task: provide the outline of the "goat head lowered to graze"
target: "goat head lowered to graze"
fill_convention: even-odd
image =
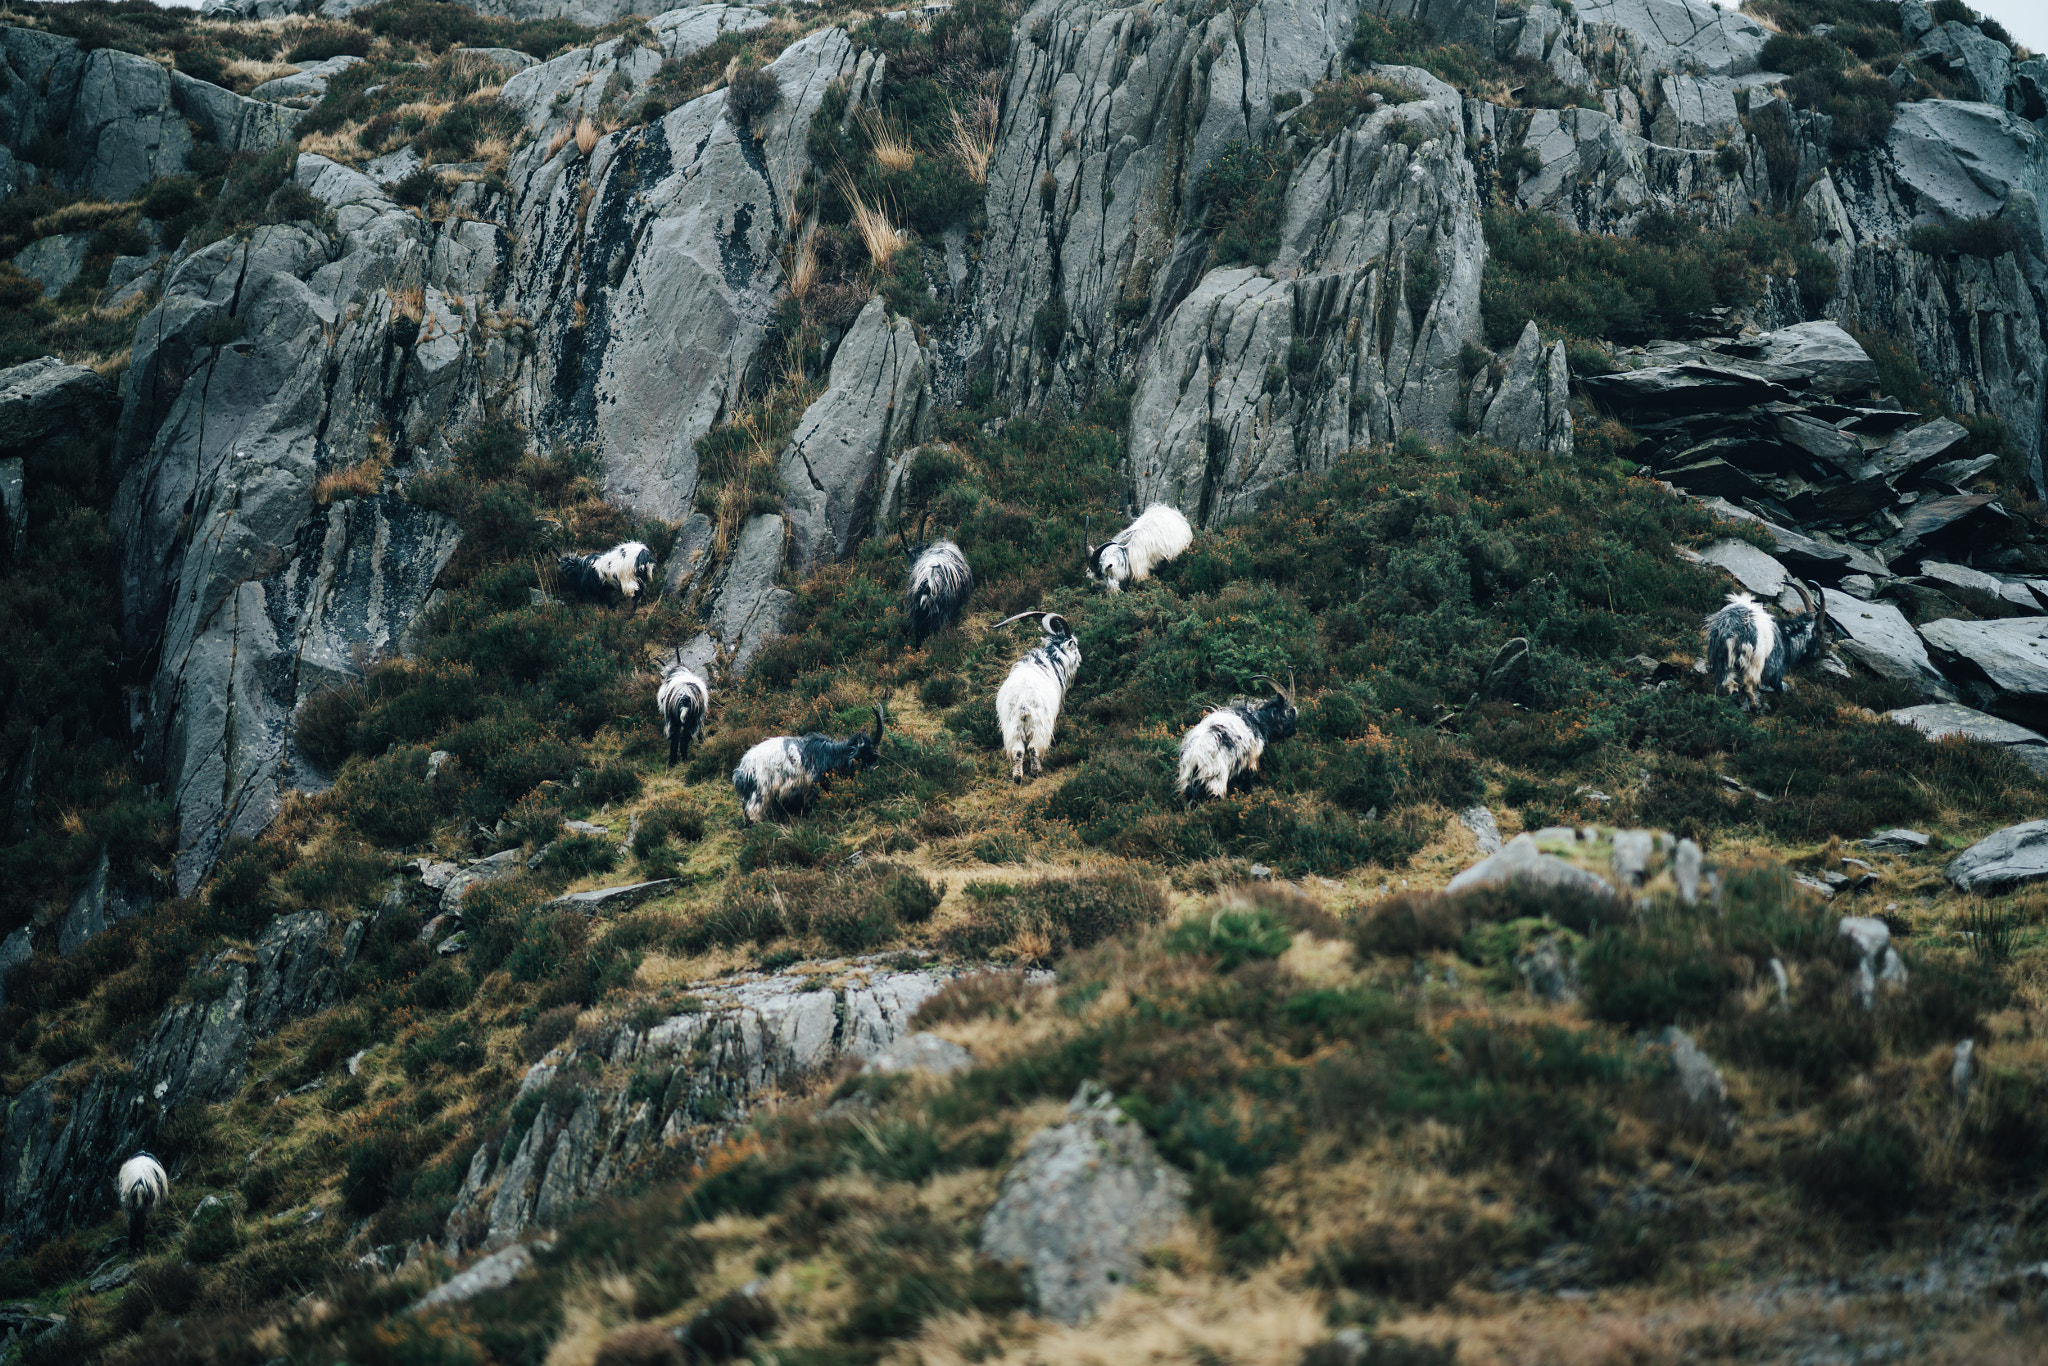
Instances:
[[[952,540],[942,539],[917,547],[904,540],[899,527],[899,540],[910,563],[904,599],[904,610],[913,635],[913,648],[921,647],[925,640],[956,622],[974,588],[974,578],[963,551]],[[918,530],[921,538],[923,527],[921,520]]]
[[[1252,681],[1267,681],[1275,694],[1260,704],[1243,702],[1208,712],[1182,739],[1177,784],[1185,800],[1224,796],[1234,780],[1247,773],[1255,773],[1266,746],[1296,734],[1298,721],[1293,672],[1290,668],[1288,686],[1283,687],[1269,675],[1256,675]]]
[[[744,819],[749,826],[771,813],[791,813],[805,808],[829,777],[858,773],[877,764],[887,717],[882,703],[873,704],[875,722],[872,734],[857,733],[836,741],[820,733],[769,738],[748,749],[731,776],[731,783],[742,804]]]
[[[1749,592],[1729,593],[1726,605],[1706,620],[1704,627],[1707,672],[1717,691],[1741,697],[1745,711],[1762,710],[1762,691],[1785,692],[1787,674],[1820,653],[1828,640],[1819,591],[1796,579],[1790,581],[1806,609],[1780,624]]]
[[[1010,756],[1013,782],[1041,774],[1043,756],[1050,747],[1064,695],[1081,663],[1081,651],[1063,616],[1047,611],[1026,611],[998,622],[993,630],[1028,617],[1036,617],[1046,638],[1015,663],[997,693],[996,706],[1005,752]]]
[[[692,739],[702,742],[708,708],[709,689],[704,679],[684,665],[680,647],[677,647],[674,661],[664,668],[663,680],[657,694],[657,706],[669,746],[668,766],[672,768],[681,760],[687,760]]]
[[[1165,504],[1153,504],[1108,542],[1098,547],[1089,538],[1090,519],[1084,517],[1084,543],[1087,549],[1087,571],[1090,579],[1100,583],[1110,592],[1120,592],[1126,584],[1148,579],[1157,567],[1185,552],[1192,543],[1193,533],[1188,521],[1177,509]]]
[[[614,592],[630,603],[653,582],[655,562],[649,547],[637,541],[619,543],[607,551],[560,556],[558,570],[562,590],[567,594],[586,600],[599,600]]]

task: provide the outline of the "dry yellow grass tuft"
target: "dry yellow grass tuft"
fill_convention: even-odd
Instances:
[[[318,154],[343,165],[355,165],[369,155],[358,138],[364,124],[352,121],[337,129],[313,133],[301,138],[299,148],[302,153]]]
[[[968,115],[964,116],[957,107],[950,112],[951,131],[948,146],[971,180],[978,185],[985,185],[996,139],[999,105],[993,96],[985,94],[973,100]]]
[[[814,218],[803,227],[790,251],[786,269],[790,295],[800,301],[806,297],[816,280],[819,266],[815,240],[817,224]]]
[[[915,152],[902,128],[873,109],[865,107],[856,114],[856,122],[869,141],[875,161],[890,171],[906,171],[915,163]]]
[[[574,137],[579,153],[587,157],[595,147],[602,134],[595,124],[586,117],[578,121]]]
[[[869,202],[848,176],[842,172],[835,174],[835,183],[850,206],[853,224],[876,267],[886,268],[897,253],[907,245],[906,237],[891,221],[885,204],[880,201]]]

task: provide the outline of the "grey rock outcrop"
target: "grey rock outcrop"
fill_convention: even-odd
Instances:
[[[60,956],[69,957],[92,938],[120,921],[139,915],[150,907],[148,896],[131,892],[114,881],[109,857],[104,851],[86,884],[74,898],[59,924],[57,946]]]
[[[1919,832],[1902,829],[1894,829],[1880,832],[1859,842],[1866,849],[1876,853],[1909,854],[1925,851],[1930,841],[1928,836]]]
[[[1582,24],[1604,25],[1627,34],[1644,63],[1659,69],[1719,75],[1738,75],[1755,70],[1769,34],[1750,17],[1696,0],[1575,0],[1574,8]]]
[[[891,319],[879,295],[868,301],[833,355],[828,388],[805,412],[778,462],[790,532],[788,557],[799,571],[845,557],[869,528],[882,469],[904,449],[922,441],[929,426],[929,381],[925,355],[909,319]]]
[[[1569,455],[1572,448],[1572,421],[1570,413],[1569,370],[1562,341],[1547,350],[1541,346],[1535,322],[1529,322],[1510,356],[1498,390],[1493,394],[1480,425],[1481,438],[1506,448]]]
[[[1668,1050],[1672,1070],[1671,1085],[1674,1097],[1689,1119],[1712,1133],[1725,1136],[1733,1127],[1733,1110],[1722,1073],[1691,1036],[1675,1026],[1669,1026],[1657,1038],[1657,1043]]]
[[[1489,808],[1482,805],[1463,809],[1459,814],[1459,822],[1473,834],[1481,855],[1492,855],[1501,851],[1503,844],[1496,820]]]
[[[1701,560],[1729,573],[1743,589],[1763,600],[1775,601],[1784,590],[1791,576],[1785,566],[1775,558],[1745,541],[1725,539],[1713,543],[1700,552]]]
[[[109,1171],[122,1156],[145,1144],[165,1115],[181,1107],[225,1099],[241,1086],[251,1042],[266,1036],[288,1021],[333,1005],[364,929],[363,921],[353,922],[334,944],[332,921],[317,911],[272,920],[258,941],[253,963],[232,952],[213,955],[192,971],[184,998],[166,1008],[154,1029],[121,1066],[79,1075],[88,1062],[48,1074],[25,1089],[8,1112],[0,1137],[0,1232],[27,1243],[102,1214],[113,1205],[108,1182],[78,1175]],[[68,1107],[57,1097],[69,1093]]]
[[[116,400],[112,384],[89,367],[65,364],[54,357],[45,357],[0,371],[0,454],[12,455],[24,452],[59,434],[105,423]]]
[[[344,54],[321,61],[313,62],[299,68],[294,72],[265,81],[252,89],[251,96],[256,99],[305,109],[317,104],[326,92],[328,82],[364,60],[360,57]]]
[[[1566,888],[1597,896],[1612,897],[1617,894],[1614,885],[1598,874],[1578,867],[1557,856],[1540,852],[1534,834],[1525,832],[1516,836],[1501,850],[1453,877],[1444,887],[1447,893],[1521,883],[1536,886]]]
[[[1838,936],[1851,942],[1858,956],[1858,968],[1852,986],[1859,1003],[1866,1009],[1872,1009],[1879,986],[1903,987],[1908,980],[1908,972],[1891,941],[1890,929],[1885,921],[1873,917],[1845,916],[1838,923]]]
[[[1945,875],[1960,891],[1995,893],[2048,877],[2048,819],[2038,819],[2002,828],[1968,848],[1948,865]]]
[[[1895,723],[1913,726],[1931,739],[1959,736],[2006,749],[2035,772],[2048,776],[2048,736],[2014,723],[1959,704],[1930,704],[1894,710],[1888,714]]]
[[[29,926],[21,926],[0,941],[0,1004],[4,1004],[6,978],[11,971],[33,960],[32,932]]]
[[[862,1070],[866,1072],[886,1074],[907,1072],[938,1076],[949,1075],[973,1067],[973,1056],[967,1048],[930,1033],[920,1032],[904,1036],[868,1060]]]
[[[765,1089],[794,1089],[846,1059],[861,1063],[880,1054],[905,1033],[918,1008],[953,975],[952,969],[891,970],[869,960],[805,964],[778,975],[747,974],[691,987],[700,1009],[639,1027],[627,1022],[554,1053],[528,1071],[519,1092],[547,1097],[524,1130],[477,1149],[449,1220],[446,1239],[449,1251],[506,1244],[531,1225],[547,1226],[621,1179],[632,1167],[665,1149],[703,1152]],[[830,986],[808,985],[821,976]]]
[[[461,1272],[422,1296],[407,1312],[418,1312],[443,1306],[462,1303],[484,1293],[508,1287],[531,1270],[534,1262],[533,1247],[520,1242],[501,1249],[477,1260]],[[553,1244],[544,1239],[538,1244],[544,1250]]]
[[[55,234],[40,238],[16,254],[10,262],[20,272],[38,283],[46,297],[56,297],[80,275],[93,237],[90,233]]]
[[[1069,1121],[1036,1134],[1006,1174],[996,1201],[983,1220],[980,1243],[984,1256],[1021,1266],[1041,1315],[1073,1325],[1093,1316],[1139,1271],[1141,1253],[1169,1236],[1185,1217],[1188,1180],[1158,1157],[1142,1129],[1116,1108],[1110,1094],[1085,1082],[1068,1106]]]

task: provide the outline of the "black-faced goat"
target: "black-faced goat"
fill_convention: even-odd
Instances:
[[[1791,581],[1806,610],[1780,623],[1747,592],[1729,593],[1726,605],[1707,620],[1704,626],[1707,672],[1718,692],[1740,696],[1746,712],[1762,710],[1761,691],[1785,692],[1785,675],[1820,653],[1827,641],[1824,612],[1817,594],[1796,579]]]
[[[797,737],[774,737],[761,741],[745,753],[731,776],[731,783],[741,802],[746,823],[751,825],[772,812],[793,812],[807,805],[818,789],[832,776],[856,774],[878,763],[886,719],[883,705],[876,703],[874,733],[856,733],[838,741],[816,732]]]
[[[996,624],[998,628],[1027,617],[1037,617],[1046,638],[1016,662],[997,694],[996,707],[1005,750],[1011,759],[1013,781],[1021,782],[1042,772],[1042,758],[1050,747],[1064,695],[1081,663],[1081,650],[1062,615],[1040,611],[1026,611]]]
[[[148,1222],[155,1209],[167,1202],[170,1184],[167,1174],[159,1161],[147,1151],[141,1151],[126,1160],[119,1168],[115,1180],[117,1199],[128,1220],[130,1256],[139,1256],[143,1253]]]
[[[655,561],[648,547],[636,541],[629,541],[602,552],[561,556],[557,565],[563,593],[585,600],[600,600],[616,590],[629,603],[653,583]]]
[[[913,634],[913,648],[921,647],[926,639],[958,621],[974,586],[973,574],[959,545],[943,538],[915,550],[906,543],[904,549],[911,558],[903,606]]]
[[[1089,519],[1084,519],[1084,542],[1087,546],[1087,573],[1112,593],[1120,592],[1126,584],[1147,579],[1157,567],[1185,552],[1192,543],[1192,530],[1186,518],[1177,509],[1165,504],[1153,504],[1108,542],[1098,547],[1088,540]]]
[[[666,667],[656,701],[665,736],[669,742],[669,767],[673,768],[680,760],[687,760],[690,743],[693,739],[701,742],[708,708],[708,686],[702,677],[683,665],[679,647],[674,662]]]
[[[1296,734],[1298,714],[1294,698],[1292,671],[1287,689],[1267,675],[1255,676],[1271,684],[1275,694],[1260,704],[1244,702],[1209,712],[1186,733],[1181,745],[1178,770],[1179,788],[1186,800],[1224,796],[1233,781],[1247,773],[1255,773],[1266,746]]]

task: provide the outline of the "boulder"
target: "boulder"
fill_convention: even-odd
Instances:
[[[928,367],[913,324],[906,318],[891,319],[879,294],[869,300],[834,353],[827,390],[808,407],[778,462],[790,532],[791,565],[802,571],[844,558],[869,528],[882,469],[905,448],[918,444],[930,422]]]
[[[1953,702],[1957,695],[1933,664],[1922,640],[1898,608],[1888,603],[1859,599],[1835,589],[1821,589],[1830,630],[1837,650],[1881,677],[1913,686],[1925,697]]]
[[[245,1015],[251,1034],[259,1038],[271,1034],[288,1021],[324,1010],[338,1000],[347,974],[369,922],[361,918],[349,922],[332,948],[329,942],[334,922],[322,911],[308,910],[274,918],[255,946],[256,971]]]
[[[1573,7],[1579,20],[1586,25],[1609,25],[1628,33],[1637,43],[1643,64],[1652,70],[1691,70],[1718,75],[1739,75],[1755,71],[1768,33],[1751,18],[1736,11],[1722,9],[1703,0],[1577,0]]]
[[[111,384],[90,367],[66,364],[53,357],[45,357],[0,371],[0,454],[14,455],[28,450],[59,434],[106,422],[116,397]]]
[[[455,49],[458,56],[486,61],[506,71],[515,73],[538,64],[539,59],[523,51],[499,47],[463,47]]]
[[[532,1269],[534,1259],[533,1249],[525,1243],[509,1246],[480,1259],[460,1273],[424,1295],[408,1309],[409,1313],[465,1302],[479,1295],[508,1287]],[[539,1245],[543,1251],[552,1246],[552,1241],[542,1241]]]
[[[1762,599],[1775,600],[1785,589],[1791,577],[1785,566],[1772,556],[1744,541],[1725,539],[1715,542],[1700,552],[1701,561],[1728,572],[1743,589]]]
[[[1512,965],[1527,990],[1538,999],[1555,1003],[1567,1003],[1578,999],[1579,980],[1575,959],[1555,935],[1544,935],[1531,943],[1515,956]]]
[[[1956,423],[1944,418],[1898,433],[1869,459],[1855,476],[1860,479],[1880,479],[1896,483],[1908,481],[1940,461],[1968,438],[1968,431]]]
[[[764,512],[746,519],[706,617],[711,636],[727,654],[733,676],[742,675],[756,652],[779,636],[782,617],[794,595],[775,585],[783,563],[787,526],[782,516]],[[688,647],[684,653],[686,663],[702,672]]]
[[[1762,404],[1793,400],[1793,392],[1780,384],[1760,378],[1746,369],[1700,361],[1581,378],[1578,385],[1597,399],[1627,416],[1659,417],[1706,412],[1739,411]]]
[[[2048,167],[2048,144],[2030,124],[1994,104],[1943,100],[1902,103],[1884,146],[1891,175],[1934,208],[1954,219],[1988,218],[2021,196],[2029,196],[2032,224],[2021,229],[2038,250],[2042,232],[2040,215],[2048,212],[2048,201],[2041,197],[2044,169]]]
[[[1850,940],[1860,960],[1854,987],[1860,1004],[1866,1009],[1872,1008],[1879,985],[1903,986],[1908,978],[1907,970],[1890,942],[1890,929],[1885,921],[1872,917],[1844,916],[1838,923],[1838,936]]]
[[[1958,80],[1966,90],[1965,98],[1994,105],[2004,104],[2012,66],[2012,52],[2006,45],[1988,37],[1976,26],[1952,19],[1925,35],[1915,56]]]
[[[591,916],[630,909],[664,893],[676,883],[676,879],[660,879],[573,893],[553,899],[544,906],[545,910],[571,910]]]
[[[22,546],[27,530],[25,506],[25,461],[21,456],[0,460],[0,564],[6,563]]]
[[[1778,525],[1720,498],[1703,498],[1701,504],[1720,517],[1757,523],[1770,535],[1774,543],[1773,554],[1796,575],[1833,581],[1853,573],[1885,578],[1891,577],[1885,563],[1859,548]]]
[[[1973,612],[1986,617],[2009,617],[2015,615],[2041,615],[2043,610],[2039,601],[2023,581],[2014,581],[1968,567],[1935,561],[1922,561],[1917,575],[1921,582],[1938,590]]]
[[[904,1036],[866,1062],[861,1070],[872,1073],[890,1073],[911,1072],[942,1076],[965,1070],[973,1065],[973,1056],[966,1048],[933,1034],[921,1032]]]
[[[1721,352],[1796,371],[1808,377],[1811,392],[1833,395],[1861,394],[1878,386],[1877,367],[1861,346],[1837,322],[1820,320],[1795,325],[1723,347]]]
[[[53,234],[39,238],[14,256],[10,263],[24,275],[37,281],[46,296],[54,298],[80,275],[94,234],[88,233]]]
[[[1449,893],[1521,883],[1538,886],[1567,888],[1598,896],[1611,897],[1616,895],[1616,888],[1605,878],[1554,855],[1539,851],[1536,834],[1526,832],[1511,839],[1501,850],[1453,877],[1444,889]]]
[[[310,63],[291,73],[264,82],[251,89],[251,96],[256,99],[308,109],[320,101],[330,80],[365,60],[360,57],[344,54],[321,61]]]
[[[1496,820],[1489,808],[1482,805],[1464,809],[1459,814],[1459,822],[1474,835],[1481,855],[1492,855],[1501,851],[1503,844]]]
[[[92,938],[120,921],[131,918],[148,909],[151,903],[147,896],[133,893],[111,882],[111,866],[108,854],[104,850],[91,876],[73,900],[59,925],[57,944],[60,956],[70,957]]]
[[[2028,713],[2048,712],[2048,620],[2038,616],[1967,622],[1949,618],[1926,623],[1919,628],[1920,635],[1942,659],[1962,662],[1979,672],[1998,690],[1997,710]]]
[[[440,891],[440,907],[446,913],[459,913],[463,897],[474,887],[506,879],[525,871],[521,849],[504,850],[473,862],[448,878]]]
[[[1724,1136],[1733,1129],[1733,1109],[1722,1074],[1689,1034],[1675,1026],[1669,1026],[1657,1036],[1656,1043],[1667,1050],[1672,1070],[1670,1085],[1675,1099],[1691,1121],[1712,1133]]]
[[[1085,1082],[1068,1106],[1069,1122],[1036,1134],[1004,1177],[997,1199],[982,1223],[980,1243],[983,1255],[1020,1266],[1042,1316],[1073,1326],[1091,1317],[1140,1271],[1143,1251],[1168,1237],[1185,1218],[1188,1180],[1158,1157],[1143,1129],[1117,1109],[1109,1094]]]
[[[1945,875],[1960,891],[1995,893],[2048,877],[2048,819],[2038,819],[2000,829],[1967,849],[1949,864]]]
[[[1934,740],[1956,735],[2004,748],[2037,773],[2048,777],[2048,737],[2020,725],[1959,704],[1931,704],[1890,711],[1889,717],[1897,723],[1912,726]],[[1925,837],[1921,837],[1921,847],[1925,846]]]
[[[1908,854],[1926,851],[1931,838],[1919,832],[1902,829],[1893,829],[1880,832],[1859,842],[1861,846],[1875,853]]]

